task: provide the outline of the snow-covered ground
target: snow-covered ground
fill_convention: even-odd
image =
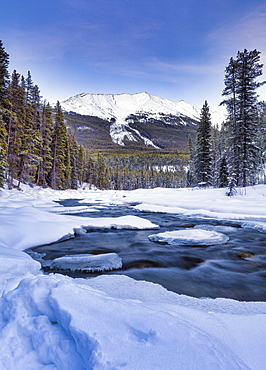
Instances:
[[[40,269],[40,264],[22,251],[26,248],[50,242],[93,228],[127,228],[154,229],[158,227],[141,217],[135,216],[103,219],[62,215],[55,200],[73,198],[82,200],[76,212],[83,211],[82,201],[95,205],[91,210],[96,211],[97,207],[112,204],[131,204],[135,209],[159,212],[177,212],[188,215],[236,220],[246,227],[255,228],[262,232],[266,232],[266,186],[261,185],[241,191],[234,197],[225,197],[225,189],[163,189],[124,191],[99,191],[95,190],[55,191],[48,189],[1,190],[0,201],[0,369],[50,369],[69,369],[73,370],[88,369],[102,370],[117,369],[147,370],[162,369],[209,369],[244,369],[261,370],[266,368],[265,344],[266,340],[266,302],[242,302],[226,299],[199,299],[173,293],[156,284],[134,280],[125,276],[111,275],[88,279],[74,279],[58,274],[44,275]],[[198,237],[189,232],[188,238],[210,237],[224,231],[222,227],[205,233],[199,226]]]

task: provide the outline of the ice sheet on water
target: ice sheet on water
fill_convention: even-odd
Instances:
[[[95,209],[91,209],[91,207],[83,206],[75,206],[71,207],[59,206],[56,206],[52,207],[43,207],[40,209],[45,210],[51,213],[60,214],[68,214],[66,213],[76,214],[86,212],[97,212],[97,210]]]
[[[140,229],[138,230],[153,229],[158,229],[159,227],[158,225],[154,224],[150,221],[140,217],[129,215],[125,215],[127,216],[115,217],[93,218],[84,218],[83,225],[82,227],[87,230],[94,229],[127,229],[131,230],[131,229],[135,230]]]
[[[200,229],[208,231],[215,231],[225,233],[237,232],[237,228],[236,227],[221,225],[206,225],[202,224],[194,226],[194,229]]]
[[[80,271],[92,271],[90,272],[99,271],[104,271],[118,269],[122,268],[122,259],[115,253],[106,253],[108,254],[92,255],[88,254],[68,255],[58,258],[54,259],[51,265],[50,269],[70,270],[75,271],[79,270]]]
[[[215,231],[211,231],[200,229],[191,229],[187,230],[182,230],[172,231],[156,234],[151,235],[148,237],[150,241],[162,243],[184,245],[210,245],[226,243],[230,238],[226,235]]]

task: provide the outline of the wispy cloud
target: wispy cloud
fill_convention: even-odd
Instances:
[[[262,52],[261,58],[264,63],[266,60],[266,4],[257,8],[252,12],[232,24],[223,23],[225,24],[215,29],[209,34],[208,39],[210,43],[210,50],[214,53],[218,53],[224,57],[235,56],[237,52],[245,49],[252,50],[256,49]]]
[[[203,63],[204,62],[198,63],[191,63],[167,62],[157,59],[153,59],[152,61],[148,63],[148,66],[154,70],[162,73],[173,74],[179,73],[188,74],[200,75],[209,74],[216,74],[221,72],[221,66],[220,66],[215,63],[207,63],[209,62]]]

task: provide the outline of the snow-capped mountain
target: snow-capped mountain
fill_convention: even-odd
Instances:
[[[148,124],[162,124],[171,126],[175,125],[182,126],[196,126],[200,118],[200,113],[201,109],[193,106],[183,101],[175,102],[146,93],[113,95],[111,94],[90,94],[82,93],[61,102],[61,106],[66,112],[70,112],[85,116],[97,117],[110,123],[109,128],[109,133],[113,142],[123,146],[129,141],[138,142],[142,142],[147,146],[152,146],[159,149],[161,146],[157,144],[158,140],[149,133]],[[219,124],[224,120],[224,116],[213,111],[212,116],[212,124]]]

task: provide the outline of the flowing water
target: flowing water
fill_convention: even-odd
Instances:
[[[26,251],[34,258],[43,253],[43,260],[49,260],[69,254],[98,254],[115,252],[122,258],[123,266],[121,270],[107,272],[103,274],[123,274],[138,280],[145,280],[160,284],[171,291],[196,297],[222,297],[250,301],[266,301],[266,235],[255,230],[243,228],[238,224],[227,221],[222,221],[210,219],[200,219],[185,217],[179,214],[165,214],[134,211],[131,207],[123,206],[109,206],[107,207],[99,207],[99,212],[86,212],[75,215],[82,217],[117,217],[131,214],[147,219],[160,226],[160,230],[103,230],[91,231],[67,240],[37,247]],[[152,234],[195,227],[200,227],[200,225],[210,225],[219,226],[218,231],[229,236],[229,241],[224,244],[197,246],[185,246],[160,244],[149,241],[148,236]],[[99,275],[95,273],[63,271],[56,271],[74,277],[90,277]],[[67,207],[79,205],[78,200],[66,200],[59,203]],[[44,269],[47,273],[50,269]]]

